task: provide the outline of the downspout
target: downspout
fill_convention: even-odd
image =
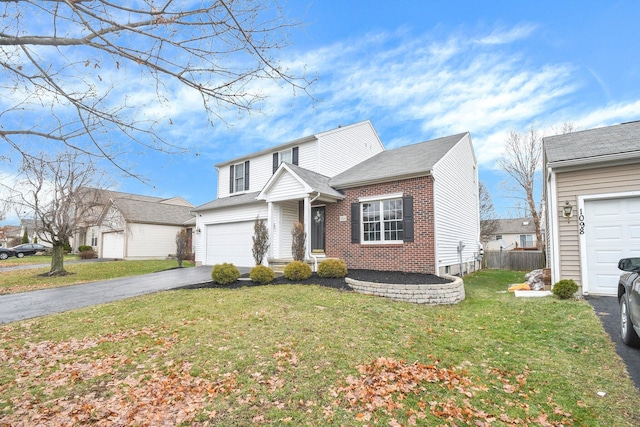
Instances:
[[[310,248],[308,248],[309,252],[309,256],[314,260],[314,269],[313,271],[317,273],[318,269],[318,265],[317,256],[315,256],[312,252]],[[320,197],[320,192],[317,192],[316,196],[312,198],[309,202],[309,206],[311,207],[311,204]],[[311,218],[310,208],[308,213],[310,220]],[[325,220],[326,222],[326,218],[325,216]]]

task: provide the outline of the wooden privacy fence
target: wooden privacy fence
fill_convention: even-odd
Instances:
[[[543,251],[522,251],[510,250],[508,251],[485,251],[483,258],[483,267],[491,269],[501,269],[519,271],[529,271],[545,268],[545,256]]]

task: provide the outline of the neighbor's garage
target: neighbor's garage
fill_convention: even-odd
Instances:
[[[124,232],[109,232],[107,233],[103,233],[102,238],[102,258],[115,258],[120,259],[124,258]]]
[[[231,263],[238,267],[250,267],[255,265],[252,253],[252,240],[254,229],[254,221],[245,221],[241,222],[210,225],[205,226],[206,234],[206,265],[213,265],[223,263]]]
[[[614,199],[594,200],[584,200],[585,220],[587,286],[588,294],[609,295],[617,295],[617,289],[618,279],[621,273],[617,266],[619,259],[627,257],[640,257],[640,196]]]

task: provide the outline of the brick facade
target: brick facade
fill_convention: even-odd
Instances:
[[[326,256],[344,259],[350,269],[363,269],[397,271],[438,274],[436,270],[433,193],[433,178],[428,176],[346,189],[344,190],[345,198],[337,203],[326,204]],[[405,196],[413,196],[414,213],[414,241],[400,244],[371,244],[351,243],[351,216],[350,209],[351,203],[357,203],[360,197],[374,197],[401,192]]]

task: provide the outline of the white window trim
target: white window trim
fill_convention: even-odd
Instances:
[[[291,164],[293,161],[293,150],[294,149],[291,148],[281,151],[278,152],[278,165],[282,164],[283,163],[282,156],[283,153],[289,153],[289,160],[290,161],[286,162]]]
[[[390,199],[402,199],[403,197],[403,193],[401,192],[399,193],[394,193],[377,196],[373,196],[361,197],[357,200],[361,203],[366,202],[376,201],[380,201]]]
[[[382,202],[394,199],[399,199],[402,207],[402,201],[403,193],[396,193],[379,196],[359,198],[360,206],[360,238],[361,244],[368,245],[400,245],[404,244],[404,240],[384,240],[384,224],[383,207]],[[362,203],[378,202],[381,204],[380,208],[381,216],[380,223],[382,227],[380,231],[381,239],[382,240],[368,241],[364,239],[365,234]],[[400,220],[402,223],[403,219]]]
[[[245,180],[245,162],[239,162],[241,163],[234,164],[233,167],[234,172],[233,187],[234,189],[233,194],[239,193],[246,192],[244,180]],[[242,188],[240,189],[237,188],[238,177],[237,176],[238,166],[242,165]]]

